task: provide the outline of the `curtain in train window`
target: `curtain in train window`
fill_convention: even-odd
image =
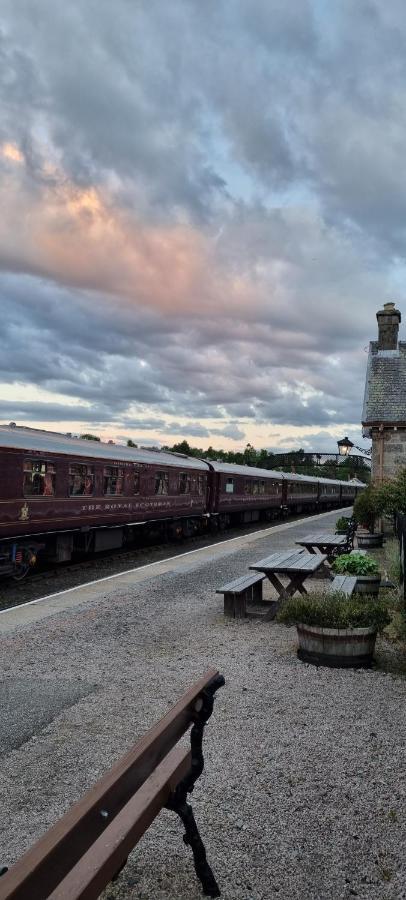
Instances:
[[[155,494],[164,495],[168,494],[169,490],[169,481],[168,472],[156,472],[155,477]]]
[[[179,473],[179,493],[183,494],[190,493],[191,489],[191,476],[187,473]]]
[[[46,461],[40,460],[24,460],[24,481],[23,483],[24,495],[29,496],[53,496],[55,493],[55,465]]]
[[[104,466],[103,481],[103,489],[105,495],[122,495],[124,486],[124,468],[117,466]]]
[[[202,475],[198,475],[196,480],[196,484],[197,492],[199,496],[202,496],[204,492],[204,478]]]
[[[93,494],[94,486],[94,469],[90,466],[82,464],[71,464],[69,467],[69,496],[90,496]]]

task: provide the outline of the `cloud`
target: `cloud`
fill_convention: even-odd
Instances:
[[[294,9],[279,0],[232,1],[228,4],[152,0],[147,5],[93,0],[33,8],[29,0],[4,0],[0,36],[0,203],[0,299],[2,314],[0,377],[8,385],[3,408],[5,418],[69,423],[74,404],[80,421],[161,434],[240,442],[275,427],[334,430],[334,426],[359,423],[366,363],[364,347],[375,334],[374,312],[403,281],[406,195],[401,177],[406,139],[405,75],[402,51],[406,30],[399,0],[389,5],[380,0],[335,4],[327,11],[315,0],[298,0]],[[60,399],[41,402],[29,397],[32,384]],[[24,384],[27,400],[12,399],[12,391]]]

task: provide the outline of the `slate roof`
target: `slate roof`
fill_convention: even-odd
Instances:
[[[363,426],[374,423],[389,423],[406,425],[406,342],[399,342],[397,348],[393,350],[384,350],[378,349],[378,341],[370,342],[367,370],[362,421]]]

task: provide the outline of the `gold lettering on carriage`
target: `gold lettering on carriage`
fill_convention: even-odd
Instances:
[[[29,518],[29,508],[27,504],[28,503],[24,503],[20,510],[19,519],[21,521],[27,521]]]

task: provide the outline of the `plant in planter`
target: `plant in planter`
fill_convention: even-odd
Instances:
[[[334,573],[340,575],[352,575],[357,577],[356,592],[365,594],[374,595],[378,595],[381,578],[379,567],[376,561],[369,556],[364,554],[353,552],[354,553],[343,554],[335,559],[332,566]]]
[[[349,517],[341,516],[337,521],[335,527],[335,532],[339,534],[346,534],[348,531],[351,519]]]
[[[361,548],[382,547],[383,537],[383,532],[376,533],[375,530],[377,519],[382,515],[384,508],[384,500],[381,489],[370,484],[366,489],[362,490],[360,494],[356,497],[354,504],[354,518],[367,530],[367,534],[358,533],[357,538],[358,546]]]
[[[356,596],[350,597],[338,592],[326,594],[316,593],[298,597],[292,597],[285,601],[277,616],[277,620],[287,625],[296,625],[298,636],[298,657],[304,661],[319,665],[325,665],[337,667],[365,667],[371,665],[377,634],[391,621],[386,602],[375,597],[371,597],[368,602]]]

